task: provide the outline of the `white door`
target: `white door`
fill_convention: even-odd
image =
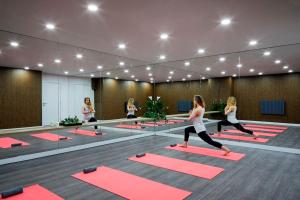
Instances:
[[[48,125],[59,121],[59,84],[57,83],[49,82],[45,82],[44,84],[43,82],[42,94],[43,92],[42,99],[42,124],[44,125]]]

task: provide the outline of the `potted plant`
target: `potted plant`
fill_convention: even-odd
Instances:
[[[78,118],[76,115],[74,118],[69,117],[67,118],[66,118],[59,123],[59,125],[64,126],[71,126],[82,125],[82,123]]]

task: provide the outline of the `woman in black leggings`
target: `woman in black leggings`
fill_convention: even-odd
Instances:
[[[191,133],[197,133],[200,138],[209,144],[225,151],[224,155],[226,155],[230,153],[230,151],[227,147],[216,141],[212,140],[212,138],[206,133],[206,129],[203,122],[203,116],[205,112],[205,105],[204,101],[202,97],[198,95],[197,94],[194,98],[194,107],[191,113],[190,114],[189,120],[193,121],[193,126],[192,126],[185,128],[185,131],[184,142],[181,146],[185,148],[187,148],[188,141],[190,132]]]
[[[230,97],[229,97],[227,101],[227,105],[224,110],[225,114],[226,116],[227,114],[227,119],[225,120],[219,121],[217,125],[218,127],[218,134],[220,137],[222,126],[233,126],[237,129],[241,131],[249,134],[253,136],[255,140],[257,137],[257,135],[252,131],[244,128],[239,122],[236,118],[236,113],[237,109],[236,102],[236,98],[232,96]]]

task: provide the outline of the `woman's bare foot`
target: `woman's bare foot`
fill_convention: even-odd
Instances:
[[[229,147],[223,146],[220,148],[225,151],[223,155],[226,156],[232,151],[228,148]]]
[[[253,134],[253,138],[256,139],[258,138],[258,135],[254,133]]]
[[[187,148],[187,142],[185,142],[181,145],[180,146],[180,147],[185,148]]]

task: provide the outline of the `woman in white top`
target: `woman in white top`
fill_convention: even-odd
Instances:
[[[82,112],[84,120],[84,121],[91,122],[97,122],[97,120],[94,116],[95,111],[93,106],[89,97],[85,97],[84,100],[84,105],[82,107]],[[98,130],[98,127],[96,126],[94,126],[94,127],[97,133]]]
[[[247,133],[251,135],[256,139],[257,138],[256,134],[252,131],[244,128],[239,122],[236,118],[236,113],[237,109],[236,102],[236,98],[232,96],[230,96],[227,101],[227,106],[225,107],[224,112],[227,117],[227,119],[218,122],[218,135],[222,134],[221,133],[222,126],[233,126],[237,129],[243,132]]]
[[[135,115],[135,111],[137,111],[137,109],[135,105],[134,104],[134,98],[129,98],[128,102],[127,103],[127,118],[129,119],[133,118],[137,118]]]
[[[193,121],[193,126],[192,126],[185,128],[185,132],[184,141],[182,147],[186,148],[188,143],[189,135],[189,133],[197,133],[200,138],[209,144],[225,151],[224,155],[226,155],[230,153],[230,151],[227,147],[216,141],[212,140],[212,138],[206,133],[206,129],[203,122],[203,116],[205,112],[205,104],[204,100],[200,95],[196,95],[195,97],[194,95],[194,107],[190,114],[189,120]]]

